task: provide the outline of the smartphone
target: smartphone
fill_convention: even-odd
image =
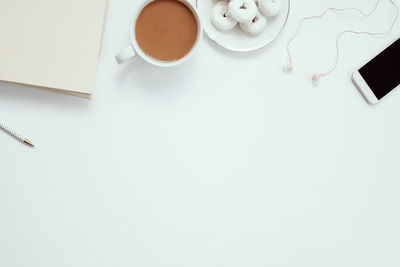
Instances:
[[[358,70],[353,73],[353,81],[367,101],[372,104],[376,104],[384,97],[400,85],[400,38]]]

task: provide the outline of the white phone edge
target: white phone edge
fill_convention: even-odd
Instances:
[[[365,99],[371,104],[377,104],[379,101],[373,92],[364,79],[361,75],[357,69],[353,74],[352,77],[352,79],[354,83],[357,87]]]

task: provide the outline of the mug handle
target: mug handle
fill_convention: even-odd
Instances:
[[[129,46],[116,55],[115,58],[118,64],[120,64],[120,65],[127,62],[128,61],[132,59],[136,56],[136,52],[134,50],[132,46]]]

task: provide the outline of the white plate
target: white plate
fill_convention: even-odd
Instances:
[[[289,15],[290,7],[290,0],[282,0],[282,8],[280,12],[276,17],[268,18],[267,28],[259,35],[252,36],[244,32],[237,26],[233,29],[229,31],[222,31],[218,29],[212,24],[210,16],[211,16],[211,11],[213,7],[219,0],[197,0],[196,3],[205,31],[210,38],[222,47],[229,50],[239,52],[247,52],[256,50],[266,46],[276,38],[285,26]]]

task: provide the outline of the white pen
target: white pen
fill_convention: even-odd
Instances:
[[[7,125],[0,121],[0,129],[1,129],[21,142],[22,142],[32,147],[35,147],[33,143],[27,139],[22,136],[22,135],[8,127]]]

